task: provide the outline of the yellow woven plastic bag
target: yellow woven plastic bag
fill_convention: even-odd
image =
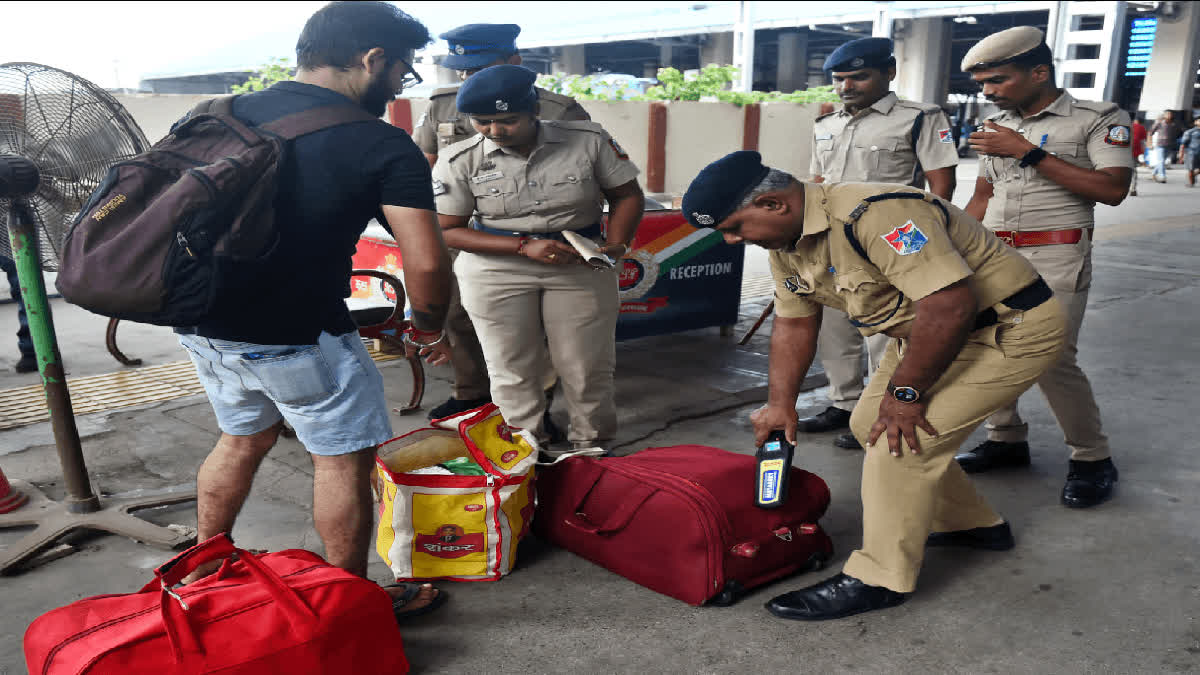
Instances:
[[[382,444],[377,451],[377,483],[380,500],[376,548],[399,581],[443,579],[478,581],[496,580],[513,570],[518,542],[529,530],[533,509],[533,481],[539,446],[531,434],[506,426],[497,408],[492,403],[461,416],[437,422],[439,428],[420,429]],[[463,457],[474,459],[484,475],[458,475],[438,466]]]

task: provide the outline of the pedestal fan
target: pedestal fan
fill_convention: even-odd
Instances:
[[[99,499],[90,484],[41,272],[58,270],[59,247],[79,210],[113,164],[143,152],[149,146],[137,123],[111,95],[88,81],[52,67],[29,63],[0,64],[0,228],[7,227],[0,240],[0,255],[15,259],[67,492],[65,501],[53,502],[28,483],[13,481],[14,488],[31,494],[28,505],[0,517],[0,528],[35,525],[36,529],[0,551],[0,574],[15,571],[69,533],[79,530],[99,530],[124,535],[148,544],[177,549],[194,536],[186,530],[160,527],[131,515],[134,510],[195,500],[195,489],[170,491],[129,499]]]

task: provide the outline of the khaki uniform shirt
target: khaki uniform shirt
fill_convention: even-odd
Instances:
[[[600,125],[592,122],[541,121],[536,145],[528,158],[496,144],[480,134],[442,150],[433,171],[435,201],[438,213],[459,216],[475,216],[481,224],[493,228],[538,233],[577,229],[599,223],[602,215],[603,191],[634,181],[639,172],[628,156]]]
[[[1131,150],[1130,116],[1113,103],[1079,101],[1064,91],[1051,105],[1031,117],[1022,119],[1016,111],[1003,111],[987,118],[999,125],[1014,129],[1037,146],[1067,162],[1090,170],[1111,167],[1134,168]],[[992,230],[1027,231],[1067,229],[1093,226],[1095,203],[1070,191],[1046,177],[1035,167],[1019,167],[1020,158],[997,157],[981,155],[979,175],[993,185],[993,195],[987,205],[983,223]]]
[[[857,327],[865,337],[908,325],[916,316],[916,301],[966,278],[981,309],[994,305],[1038,279],[1033,265],[956,206],[942,201],[946,212],[931,202],[938,198],[916,190],[889,185],[860,183],[818,184],[805,183],[804,232],[792,250],[772,251],[769,258],[775,285],[775,307],[779,317],[806,317],[817,313],[822,305],[846,312],[851,319],[870,325]],[[845,225],[866,197],[885,193],[911,193],[922,198],[889,199],[872,203],[853,225],[853,233],[867,254],[866,259],[856,251],[845,233]]]
[[[469,116],[458,112],[456,105],[456,98],[459,86],[437,89],[430,98],[430,104],[417,123],[412,137],[424,154],[436,155],[439,150],[471,137],[477,133],[471,124]],[[591,117],[575,99],[536,87],[539,99],[539,118],[545,120],[588,121]]]
[[[900,100],[894,92],[889,92],[886,96],[854,116],[844,109],[819,117],[814,124],[814,137],[810,174],[822,176],[826,182],[868,182],[893,183],[924,188],[924,171],[956,166],[958,157],[948,119],[939,106]],[[913,141],[914,122],[923,113],[917,140]]]

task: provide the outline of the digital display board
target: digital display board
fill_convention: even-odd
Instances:
[[[1131,21],[1130,36],[1125,56],[1125,76],[1144,77],[1152,54],[1157,26],[1157,18],[1138,18]]]

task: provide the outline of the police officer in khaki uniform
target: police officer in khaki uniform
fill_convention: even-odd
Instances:
[[[826,59],[823,70],[830,73],[836,90],[845,107],[817,118],[814,127],[814,139],[810,171],[814,182],[868,182],[893,183],[922,188],[928,183],[930,192],[949,201],[956,185],[955,172],[958,158],[948,118],[938,105],[900,100],[889,88],[897,73],[892,41],[885,38],[863,38],[843,44]],[[817,348],[830,383],[829,394],[832,405],[818,415],[800,420],[800,431],[821,432],[847,428],[851,412],[863,391],[862,363],[863,337],[843,312],[827,307]],[[865,340],[868,352],[868,375],[879,363],[889,338],[879,333]],[[853,434],[845,433],[833,440],[836,446],[848,449],[861,449]]]
[[[986,37],[966,54],[961,68],[982,86],[983,95],[1002,109],[968,140],[981,157],[980,175],[967,211],[1032,262],[1060,299],[1067,316],[1067,340],[1061,359],[1038,383],[1063,431],[1071,454],[1068,477],[1060,497],[1069,507],[1089,507],[1109,499],[1118,478],[1090,383],[1077,362],[1077,341],[1091,284],[1091,252],[1095,202],[1116,206],[1126,197],[1133,170],[1129,116],[1112,103],[1080,101],[1056,87],[1051,56],[1040,29],[1018,26]],[[988,441],[956,458],[967,472],[979,472],[1000,466],[1021,466],[1030,463],[1027,427],[1018,414],[1015,401],[988,419]]]
[[[454,379],[453,395],[445,402],[431,410],[430,418],[446,417],[477,407],[489,400],[488,374],[477,334],[460,302],[456,279],[446,325],[452,348]],[[470,24],[455,28],[439,36],[448,42],[449,53],[440,65],[456,70],[463,79],[486,67],[503,64],[521,65],[521,57],[514,42],[521,29],[516,24]],[[431,97],[429,105],[413,132],[413,139],[433,166],[440,150],[476,135],[468,116],[459,112],[455,103],[459,85],[437,89]],[[541,120],[590,120],[588,113],[572,98],[537,88]],[[546,373],[547,386],[553,387],[553,373]],[[546,422],[553,425],[548,416]]]
[[[800,388],[814,357],[824,305],[847,312],[865,336],[883,332],[893,338],[851,418],[851,429],[866,448],[862,478],[863,546],[849,557],[842,574],[771,600],[767,609],[783,618],[810,620],[832,619],[900,604],[913,591],[927,544],[1005,550],[1015,545],[1008,525],[978,494],[952,455],[986,416],[1027,389],[1057,359],[1063,340],[1063,317],[1057,302],[1031,265],[963,211],[935,196],[912,188],[870,183],[817,184],[796,182],[789,174],[763,166],[758,152],[740,151],[709,165],[690,185],[682,204],[692,224],[714,226],[730,244],[754,243],[769,249],[778,310],[771,336],[768,403],[751,416],[758,445],[779,428],[794,440],[798,421],[795,407]]]
[[[479,335],[491,379],[491,395],[509,424],[533,431],[545,440],[542,354],[547,344],[554,367],[561,379],[569,419],[568,438],[575,449],[602,446],[617,432],[613,376],[615,364],[615,330],[619,307],[616,270],[592,268],[564,239],[566,229],[605,242],[603,250],[615,259],[627,252],[643,212],[644,196],[636,181],[638,170],[618,144],[595,122],[538,121],[535,73],[517,65],[501,65],[482,70],[465,81],[457,94],[457,108],[470,116],[478,135],[442,150],[433,171],[435,200],[447,244],[462,251],[455,263],[463,303]],[[601,229],[602,200],[609,203],[608,231]]]

